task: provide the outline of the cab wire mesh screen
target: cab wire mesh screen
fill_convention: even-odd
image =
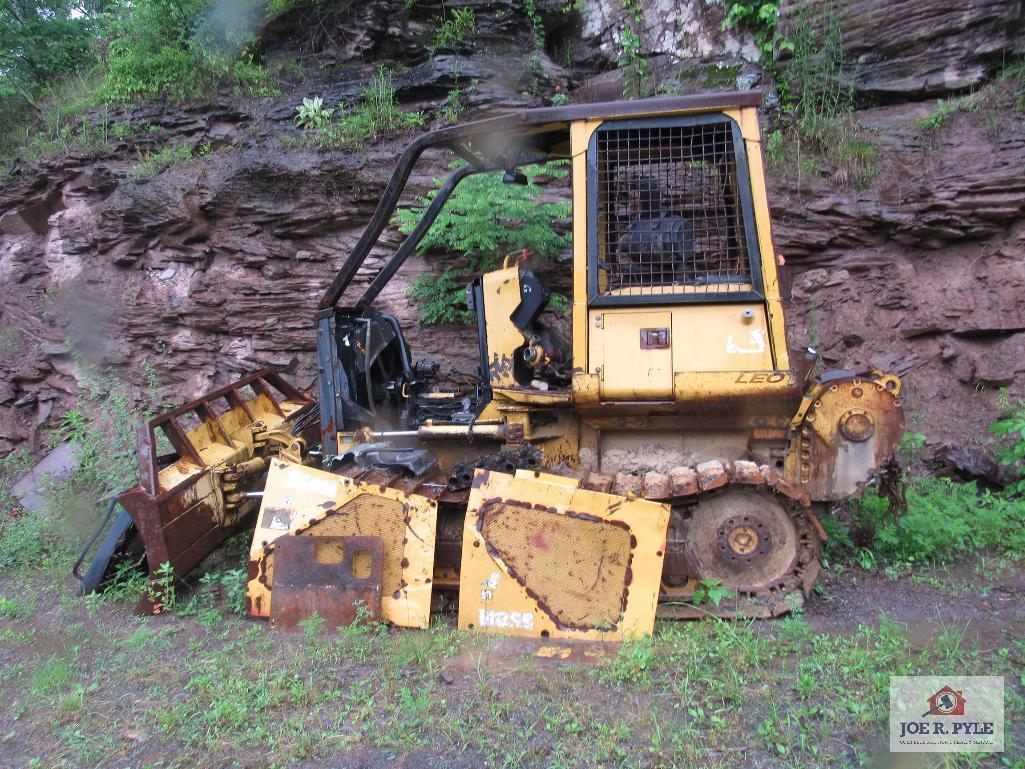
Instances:
[[[750,187],[743,142],[733,120],[721,115],[610,123],[600,126],[592,138],[589,166],[589,206],[593,227],[589,246],[591,265],[589,273],[591,299],[621,301],[711,300],[718,296],[760,295],[759,268],[750,196]]]

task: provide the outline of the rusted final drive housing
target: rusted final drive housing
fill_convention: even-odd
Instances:
[[[280,453],[297,457],[305,451],[305,438],[291,433],[298,420],[313,408],[314,402],[272,370],[264,369],[156,417],[138,427],[139,483],[117,498],[133,519],[144,544],[151,576],[165,562],[172,564],[176,577],[183,577],[229,537],[248,527],[260,501],[245,494],[264,485],[268,456]],[[142,596],[136,610],[146,614],[160,609],[148,596]]]

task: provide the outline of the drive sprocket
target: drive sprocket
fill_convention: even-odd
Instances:
[[[705,492],[674,505],[671,527],[676,530],[669,546],[680,551],[686,578],[676,580],[678,587],[664,586],[660,615],[676,617],[725,616],[775,616],[800,607],[820,571],[819,560],[821,541],[807,508],[797,501],[764,486],[731,485]],[[733,595],[717,603],[694,603],[695,591],[710,586],[726,588]]]

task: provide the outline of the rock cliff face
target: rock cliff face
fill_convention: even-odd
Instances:
[[[722,7],[702,2],[588,0],[567,14],[563,2],[535,2],[546,33],[542,48],[521,2],[473,3],[479,21],[474,41],[428,53],[440,3],[372,0],[337,18],[337,35],[309,31],[300,15],[279,19],[264,32],[268,61],[299,57],[308,71],[279,98],[241,98],[225,93],[199,105],[148,104],[115,113],[112,119],[150,128],[95,155],[65,155],[23,168],[0,190],[0,363],[8,374],[0,383],[0,454],[16,446],[36,447],[76,397],[81,370],[71,349],[142,389],[145,361],[177,401],[264,365],[286,366],[302,387],[313,382],[313,316],[316,302],[368,221],[407,134],[386,136],[358,151],[305,147],[291,117],[302,96],[321,95],[330,104],[355,100],[377,62],[401,67],[395,81],[403,108],[426,110],[437,126],[448,91],[460,87],[469,119],[490,110],[547,104],[556,86],[588,98],[608,97],[618,86],[614,69],[626,14],[642,33],[652,64],[669,62],[677,73],[702,66],[747,86],[761,77],[750,38],[721,28]],[[1025,104],[1007,89],[991,88],[932,131],[918,124],[936,105],[931,99],[988,83],[1003,60],[1022,52],[1023,2],[892,2],[853,0],[839,4],[846,53],[857,60],[852,83],[865,107],[856,116],[880,151],[878,175],[866,189],[846,189],[824,174],[793,168],[775,169],[771,185],[777,247],[798,272],[790,321],[793,343],[816,345],[830,367],[880,366],[907,377],[911,426],[938,441],[981,435],[992,418],[997,387],[1025,396]],[[417,259],[408,264],[380,299],[401,321],[417,354],[458,370],[472,370],[476,336],[470,328],[422,329],[404,291],[429,264]],[[194,161],[143,180],[129,176],[138,154],[181,139],[197,151]],[[439,158],[415,176],[410,193],[423,193],[443,168]],[[360,276],[368,281],[400,237],[393,232]],[[687,76],[673,81],[683,91],[700,90],[708,81]],[[556,267],[550,279],[565,285],[564,270]]]
[[[852,82],[858,93],[892,100],[942,95],[981,85],[1002,62],[1025,53],[1025,4],[1017,0],[927,0],[848,0],[814,4],[837,7],[841,20],[845,54],[854,64]]]

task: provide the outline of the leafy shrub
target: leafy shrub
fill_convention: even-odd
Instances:
[[[324,106],[323,99],[319,96],[311,98],[304,98],[302,105],[298,106],[295,121],[300,128],[309,128],[320,129],[328,126],[335,109]]]
[[[526,166],[522,170],[527,179],[527,185],[505,184],[500,173],[470,175],[459,185],[419,245],[419,253],[462,254],[467,260],[466,268],[449,268],[439,275],[423,275],[409,287],[408,295],[422,303],[421,318],[425,324],[469,322],[474,315],[466,309],[465,288],[471,274],[495,268],[504,254],[525,249],[549,260],[572,243],[570,234],[557,232],[552,225],[553,221],[570,216],[571,204],[565,201],[540,201],[543,188],[538,182],[539,178],[563,179],[567,174],[559,160],[545,165]],[[402,233],[411,233],[438,191],[434,190],[418,199],[417,205],[397,212],[395,219]]]
[[[917,477],[909,481],[907,491],[908,510],[896,523],[888,512],[889,503],[873,490],[867,491],[855,504],[855,525],[868,535],[870,549],[882,562],[917,563],[940,562],[960,555],[989,550],[999,551],[1015,557],[1025,557],[1025,501],[989,492],[979,493],[974,483],[956,483],[948,479]]]
[[[91,14],[83,13],[81,4],[72,0],[34,0],[34,2],[3,3],[0,9],[0,98],[15,95],[30,99],[46,87],[54,72],[73,73],[94,62],[96,57],[90,47],[94,33],[95,21]]]
[[[210,85],[191,42],[200,15],[208,4],[203,0],[121,0],[109,16],[105,34],[109,37],[107,78],[104,87],[104,96],[116,100],[165,96],[179,100],[195,96]]]
[[[108,70],[103,92],[105,97],[114,100],[165,97],[181,100],[197,97],[227,79],[233,81],[240,89],[252,93],[273,94],[266,70],[255,61],[251,47],[255,41],[253,32],[263,14],[262,6],[255,2],[234,4],[231,15],[212,8],[210,0],[120,0],[114,12],[107,15],[108,23],[104,33],[109,40],[107,62]]]
[[[159,565],[146,585],[146,596],[155,606],[158,611],[171,611],[178,605],[177,580],[173,565],[169,562],[164,562]]]
[[[335,124],[324,130],[323,137],[326,144],[345,144],[357,149],[361,148],[366,140],[380,134],[423,125],[427,119],[422,112],[405,112],[396,102],[396,92],[392,75],[384,66],[380,66],[373,77],[370,86],[364,90],[359,100],[351,112],[345,115]]]
[[[722,24],[723,30],[738,27],[751,31],[762,55],[772,56],[776,45],[780,42],[776,35],[776,31],[781,5],[780,0],[770,0],[766,2],[759,0],[726,0],[726,12]]]
[[[92,45],[96,21],[91,13],[83,13],[82,5],[72,0],[38,0],[32,3],[14,2],[0,4],[0,154],[8,154],[34,134],[26,128],[35,116],[42,112],[61,79],[70,78],[89,69],[97,62]]]
[[[102,102],[165,97],[176,101],[196,97],[228,82],[243,93],[267,96],[277,94],[276,84],[254,52],[255,30],[264,15],[263,0],[246,0],[233,4],[229,12],[213,0],[114,0],[102,7],[63,0],[45,0],[35,3],[6,3],[0,9],[0,155],[19,155],[31,159],[69,149],[99,150],[94,136],[79,129],[84,113]]]

